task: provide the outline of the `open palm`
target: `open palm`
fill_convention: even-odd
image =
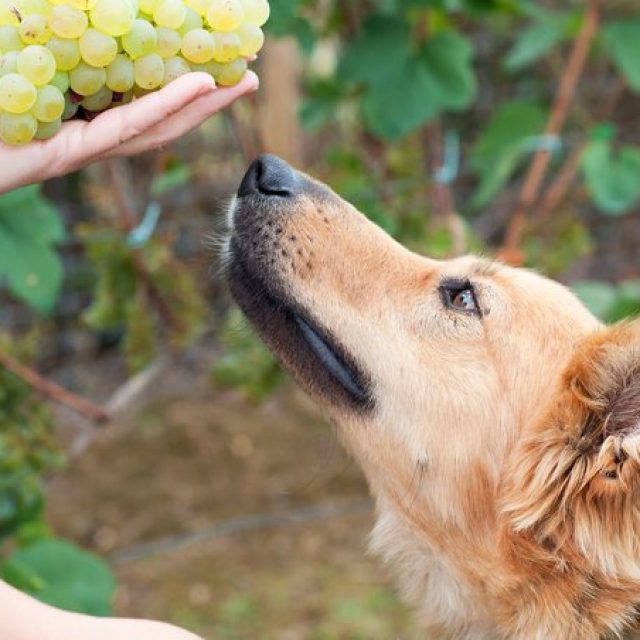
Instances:
[[[258,89],[258,77],[250,70],[238,85],[228,88],[216,88],[214,80],[205,73],[188,73],[157,92],[150,94],[131,103],[105,112],[91,122],[75,121],[67,122],[54,138],[41,142],[33,142],[23,147],[10,147],[0,143],[0,165],[3,169],[0,179],[0,193],[28,184],[59,176],[78,169],[100,159],[133,155],[165,145],[198,126],[215,113],[223,109],[242,96]]]

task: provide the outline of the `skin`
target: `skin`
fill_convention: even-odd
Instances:
[[[76,170],[102,159],[130,156],[162,147],[197,127],[213,115],[227,107],[239,98],[257,90],[259,83],[256,75],[250,70],[238,85],[228,88],[216,88],[214,80],[205,73],[191,73],[181,77],[163,89],[124,106],[106,112],[91,122],[73,121],[66,123],[59,134],[47,141],[31,143],[21,147],[11,147],[0,143],[0,194],[33,183],[60,176]]]
[[[33,183],[60,176],[103,159],[131,156],[166,145],[190,131],[241,97],[257,90],[259,85],[258,77],[250,70],[238,85],[230,88],[216,88],[214,80],[204,73],[190,73],[178,79],[163,89],[119,108],[106,112],[91,122],[74,121],[66,123],[59,134],[50,140],[19,147],[10,147],[0,143],[0,194]],[[97,618],[60,611],[36,601],[0,581],[0,639],[9,640],[198,640],[193,634],[168,624],[151,621]]]

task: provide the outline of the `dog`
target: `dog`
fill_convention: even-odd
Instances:
[[[604,327],[566,287],[530,271],[475,257],[438,261],[409,252],[326,186],[297,171],[275,156],[262,156],[249,168],[230,209],[230,233],[227,244],[228,276],[233,296],[268,346],[336,426],[339,437],[363,469],[376,504],[376,523],[370,544],[395,573],[403,596],[415,607],[429,639],[592,640],[627,637],[640,618],[640,322]]]

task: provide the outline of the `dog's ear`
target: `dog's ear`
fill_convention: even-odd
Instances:
[[[599,331],[580,344],[560,380],[559,387],[542,416],[526,428],[508,466],[503,487],[503,513],[511,530],[529,533],[546,546],[556,548],[573,542],[578,551],[600,560],[601,568],[608,571],[629,562],[629,554],[636,554],[632,564],[640,571],[640,321],[622,324]]]

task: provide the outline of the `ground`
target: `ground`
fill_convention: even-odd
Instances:
[[[376,559],[366,556],[366,542],[373,518],[363,477],[339,446],[334,435],[303,396],[289,387],[264,405],[252,406],[233,394],[215,392],[205,385],[195,385],[193,390],[154,401],[134,415],[109,428],[50,485],[49,518],[57,532],[109,558],[120,582],[116,605],[117,614],[165,619],[189,628],[211,640],[408,640],[413,637],[410,613],[397,601],[390,581]],[[229,521],[235,529],[227,535],[217,529],[194,544],[183,546],[181,536]],[[313,520],[305,509],[312,504],[338,513]],[[298,523],[270,522],[271,515],[297,514]],[[138,545],[159,540],[167,543],[159,553]],[[257,521],[235,519],[256,514],[267,516]]]

